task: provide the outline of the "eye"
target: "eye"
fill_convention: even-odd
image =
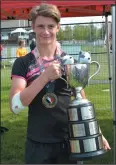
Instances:
[[[43,25],[37,25],[38,28],[43,28],[45,26]]]
[[[54,25],[48,25],[49,30],[50,29],[54,28]]]

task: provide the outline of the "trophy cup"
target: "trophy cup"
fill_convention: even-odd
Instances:
[[[86,87],[89,83],[90,79],[98,73],[100,69],[100,67],[99,63],[95,61],[91,61],[91,58],[90,53],[86,52],[81,52],[80,51],[78,60],[73,64],[71,65],[67,65],[65,66],[65,70],[67,78],[67,83],[71,86],[73,90],[73,94],[74,98],[71,102],[68,109],[69,129],[69,133],[70,151],[71,151],[70,155],[70,159],[73,160],[83,160],[90,159],[94,157],[99,156],[105,153],[106,152],[103,146],[102,135],[100,132],[97,120],[96,121],[94,106],[90,101],[81,97],[80,91]],[[94,64],[93,63],[97,65],[97,70],[93,75],[89,77],[90,68],[90,64]]]

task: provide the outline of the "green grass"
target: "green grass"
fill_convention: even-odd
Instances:
[[[1,125],[6,127],[10,130],[1,136],[1,164],[23,164],[24,162],[24,157],[25,143],[27,124],[27,110],[23,111],[19,115],[15,115],[10,112],[9,105],[9,92],[11,84],[10,75],[11,71],[11,67],[6,67],[5,69],[1,69]],[[112,150],[103,155],[101,158],[95,159],[89,161],[85,161],[84,164],[113,164],[113,126],[112,122],[113,118],[113,115],[110,109],[110,99],[109,92],[105,92],[102,90],[107,89],[109,89],[109,84],[95,84],[89,86],[85,88],[86,95],[89,100],[93,103],[94,103],[96,111],[96,117],[101,127],[103,133],[109,142],[111,146]],[[107,78],[108,77],[108,73],[104,74],[104,77],[103,74],[105,70],[106,72],[106,68],[103,64],[103,69],[101,72],[101,76],[100,74],[97,78],[102,80]]]

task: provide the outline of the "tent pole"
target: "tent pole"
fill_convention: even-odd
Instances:
[[[30,25],[29,19],[28,18],[28,28]]]
[[[113,117],[114,133],[114,162],[112,163],[116,164],[116,156],[115,158],[116,152],[116,41],[115,43],[116,39],[116,29],[115,31],[116,25],[115,27],[116,23],[115,19],[116,9],[116,5],[112,5],[112,57],[113,55],[112,61],[113,65],[112,70],[112,81],[113,79],[112,84],[112,89],[113,93],[112,93],[113,109]]]
[[[110,91],[110,96],[111,110],[113,110],[112,103],[112,80],[111,76],[112,78],[111,71],[111,62],[112,64],[111,60],[112,60],[110,52],[109,38],[109,30],[108,19],[108,15],[106,12],[105,16],[105,20],[106,34],[106,45],[107,51],[108,61],[108,65],[109,77]]]

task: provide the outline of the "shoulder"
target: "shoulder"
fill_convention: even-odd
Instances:
[[[19,57],[15,60],[14,65],[14,66],[18,67],[19,65],[24,67],[28,67],[29,64],[31,60],[33,60],[34,57],[32,53],[30,52],[24,56]]]
[[[25,77],[28,70],[28,68],[31,62],[34,58],[33,54],[31,52],[26,55],[21,57],[19,57],[17,58],[14,63],[12,69],[12,73],[13,75],[17,75],[20,76]]]
[[[14,61],[21,62],[25,62],[23,63],[30,61],[32,59],[33,59],[34,56],[33,55],[30,51],[29,53],[28,53],[24,56],[19,57]]]

